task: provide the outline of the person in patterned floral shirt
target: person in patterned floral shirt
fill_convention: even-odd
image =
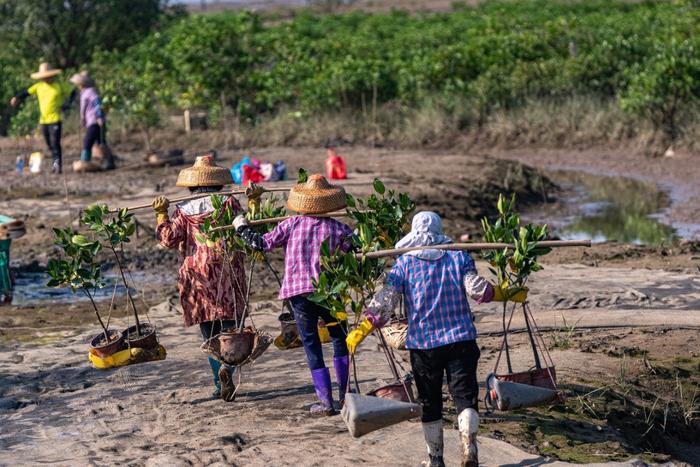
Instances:
[[[338,320],[325,308],[308,300],[307,295],[314,292],[313,280],[318,279],[320,271],[320,251],[322,243],[327,241],[332,252],[338,247],[346,251],[350,251],[352,230],[347,226],[332,218],[314,217],[303,214],[321,214],[342,209],[346,207],[346,196],[343,187],[330,185],[322,175],[311,175],[306,183],[297,185],[291,190],[287,204],[289,209],[302,214],[281,222],[272,232],[261,235],[252,230],[244,216],[238,216],[234,222],[237,232],[251,247],[260,251],[267,251],[284,246],[285,254],[285,273],[279,296],[280,300],[289,300],[293,310],[319,402],[311,407],[311,413],[317,415],[333,415],[335,411],[329,370],[325,365],[317,326],[319,318],[323,319],[329,331],[334,351],[333,361],[339,392],[339,402],[342,407],[347,388],[349,369],[349,357],[345,339],[347,322]]]
[[[234,328],[242,317],[245,309],[246,286],[243,254],[236,255],[232,262],[226,262],[222,256],[208,245],[197,240],[196,236],[205,220],[211,215],[213,208],[210,196],[179,203],[171,219],[168,215],[169,200],[162,196],[154,200],[153,205],[157,219],[156,236],[162,246],[178,250],[183,261],[178,273],[178,285],[185,326],[199,325],[202,337],[205,341],[227,329]],[[177,186],[189,188],[192,193],[220,192],[224,186],[232,183],[230,172],[226,169],[215,165],[213,155],[199,156],[193,167],[182,170],[178,176]],[[234,367],[222,363],[210,356],[209,360],[215,386],[214,396],[230,402],[236,394],[233,379]],[[223,205],[233,208],[234,214],[243,211],[235,197],[228,197]]]

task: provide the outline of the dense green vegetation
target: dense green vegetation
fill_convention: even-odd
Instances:
[[[250,13],[227,13],[185,17],[157,31],[125,50],[97,51],[88,67],[98,79],[111,110],[132,126],[153,127],[165,110],[203,108],[216,118],[227,110],[245,124],[256,125],[282,111],[301,118],[327,112],[352,112],[374,122],[380,109],[403,112],[430,104],[457,118],[460,129],[479,127],[493,112],[515,109],[535,100],[561,101],[582,97],[607,102],[637,118],[647,119],[670,140],[677,137],[700,93],[700,9],[691,1],[650,1],[639,3],[616,1],[557,2],[528,0],[515,2],[492,1],[473,7],[455,5],[454,12],[411,15],[405,13],[320,15],[303,12],[288,21],[269,21]],[[6,77],[13,84],[28,71],[12,69]]]

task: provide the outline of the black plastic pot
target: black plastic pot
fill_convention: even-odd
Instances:
[[[102,358],[106,358],[123,349],[124,347],[124,337],[117,330],[109,330],[108,332],[109,342],[105,343],[103,342],[105,333],[101,332],[92,338],[90,345],[92,352]]]
[[[125,342],[127,342],[130,347],[148,349],[153,349],[158,346],[158,342],[155,327],[150,324],[144,323],[140,325],[140,336],[136,336],[136,326],[134,325],[123,331],[122,335]]]

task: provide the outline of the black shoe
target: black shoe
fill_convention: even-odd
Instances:
[[[225,365],[221,365],[218,373],[221,390],[221,399],[227,402],[232,402],[235,398],[236,392],[236,388],[233,381],[233,373],[229,367]]]
[[[214,399],[220,399],[221,397],[221,393],[220,389],[216,388],[214,392],[213,390],[212,397]]]
[[[54,174],[60,174],[62,173],[62,169],[61,165],[58,161],[54,161],[52,165],[52,168],[51,173]]]

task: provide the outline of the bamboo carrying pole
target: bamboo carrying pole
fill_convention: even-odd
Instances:
[[[246,194],[246,190],[235,190],[231,191],[212,192],[204,193],[200,193],[168,199],[172,203],[192,200],[214,195],[230,196],[231,195],[242,195]],[[131,206],[124,208],[130,211],[151,208],[153,203],[139,205]],[[274,192],[285,192],[290,191],[288,187],[281,187],[275,188],[264,189],[263,193]],[[111,209],[110,212],[118,212],[123,208]]]
[[[254,226],[259,225],[274,223],[278,223],[297,216],[295,215],[289,215],[287,216],[275,217],[263,219],[253,220],[248,221],[248,225]],[[344,212],[338,212],[318,214],[303,214],[304,216],[309,217],[319,217],[323,218],[336,217],[344,217],[348,216],[348,212],[342,211]],[[210,231],[214,232],[230,230],[234,229],[234,225],[227,225],[214,228]]]
[[[429,250],[457,250],[464,251],[489,250],[513,248],[513,244],[499,243],[454,243],[447,244],[424,246],[403,248],[380,250],[363,254],[361,253],[356,254],[356,258],[377,258],[401,255],[412,251]],[[591,247],[591,240],[574,240],[562,241],[552,240],[550,241],[544,241],[536,242],[536,247],[549,248],[572,247]]]
[[[171,203],[179,202],[197,199],[215,194],[222,195],[237,195],[246,194],[246,190],[235,190],[231,191],[206,193],[201,193],[169,199]],[[295,185],[289,185],[284,187],[264,188],[263,193],[276,192],[287,192]],[[130,211],[151,208],[153,204],[141,204],[143,205],[138,205],[126,207],[127,210]],[[367,182],[347,182],[342,185],[344,186],[367,185]],[[271,218],[258,223],[278,222],[286,218]],[[115,209],[111,209],[110,212],[119,212],[122,208],[117,208]],[[324,214],[323,216],[330,217],[343,217]],[[272,219],[277,219],[277,221],[273,221]]]

